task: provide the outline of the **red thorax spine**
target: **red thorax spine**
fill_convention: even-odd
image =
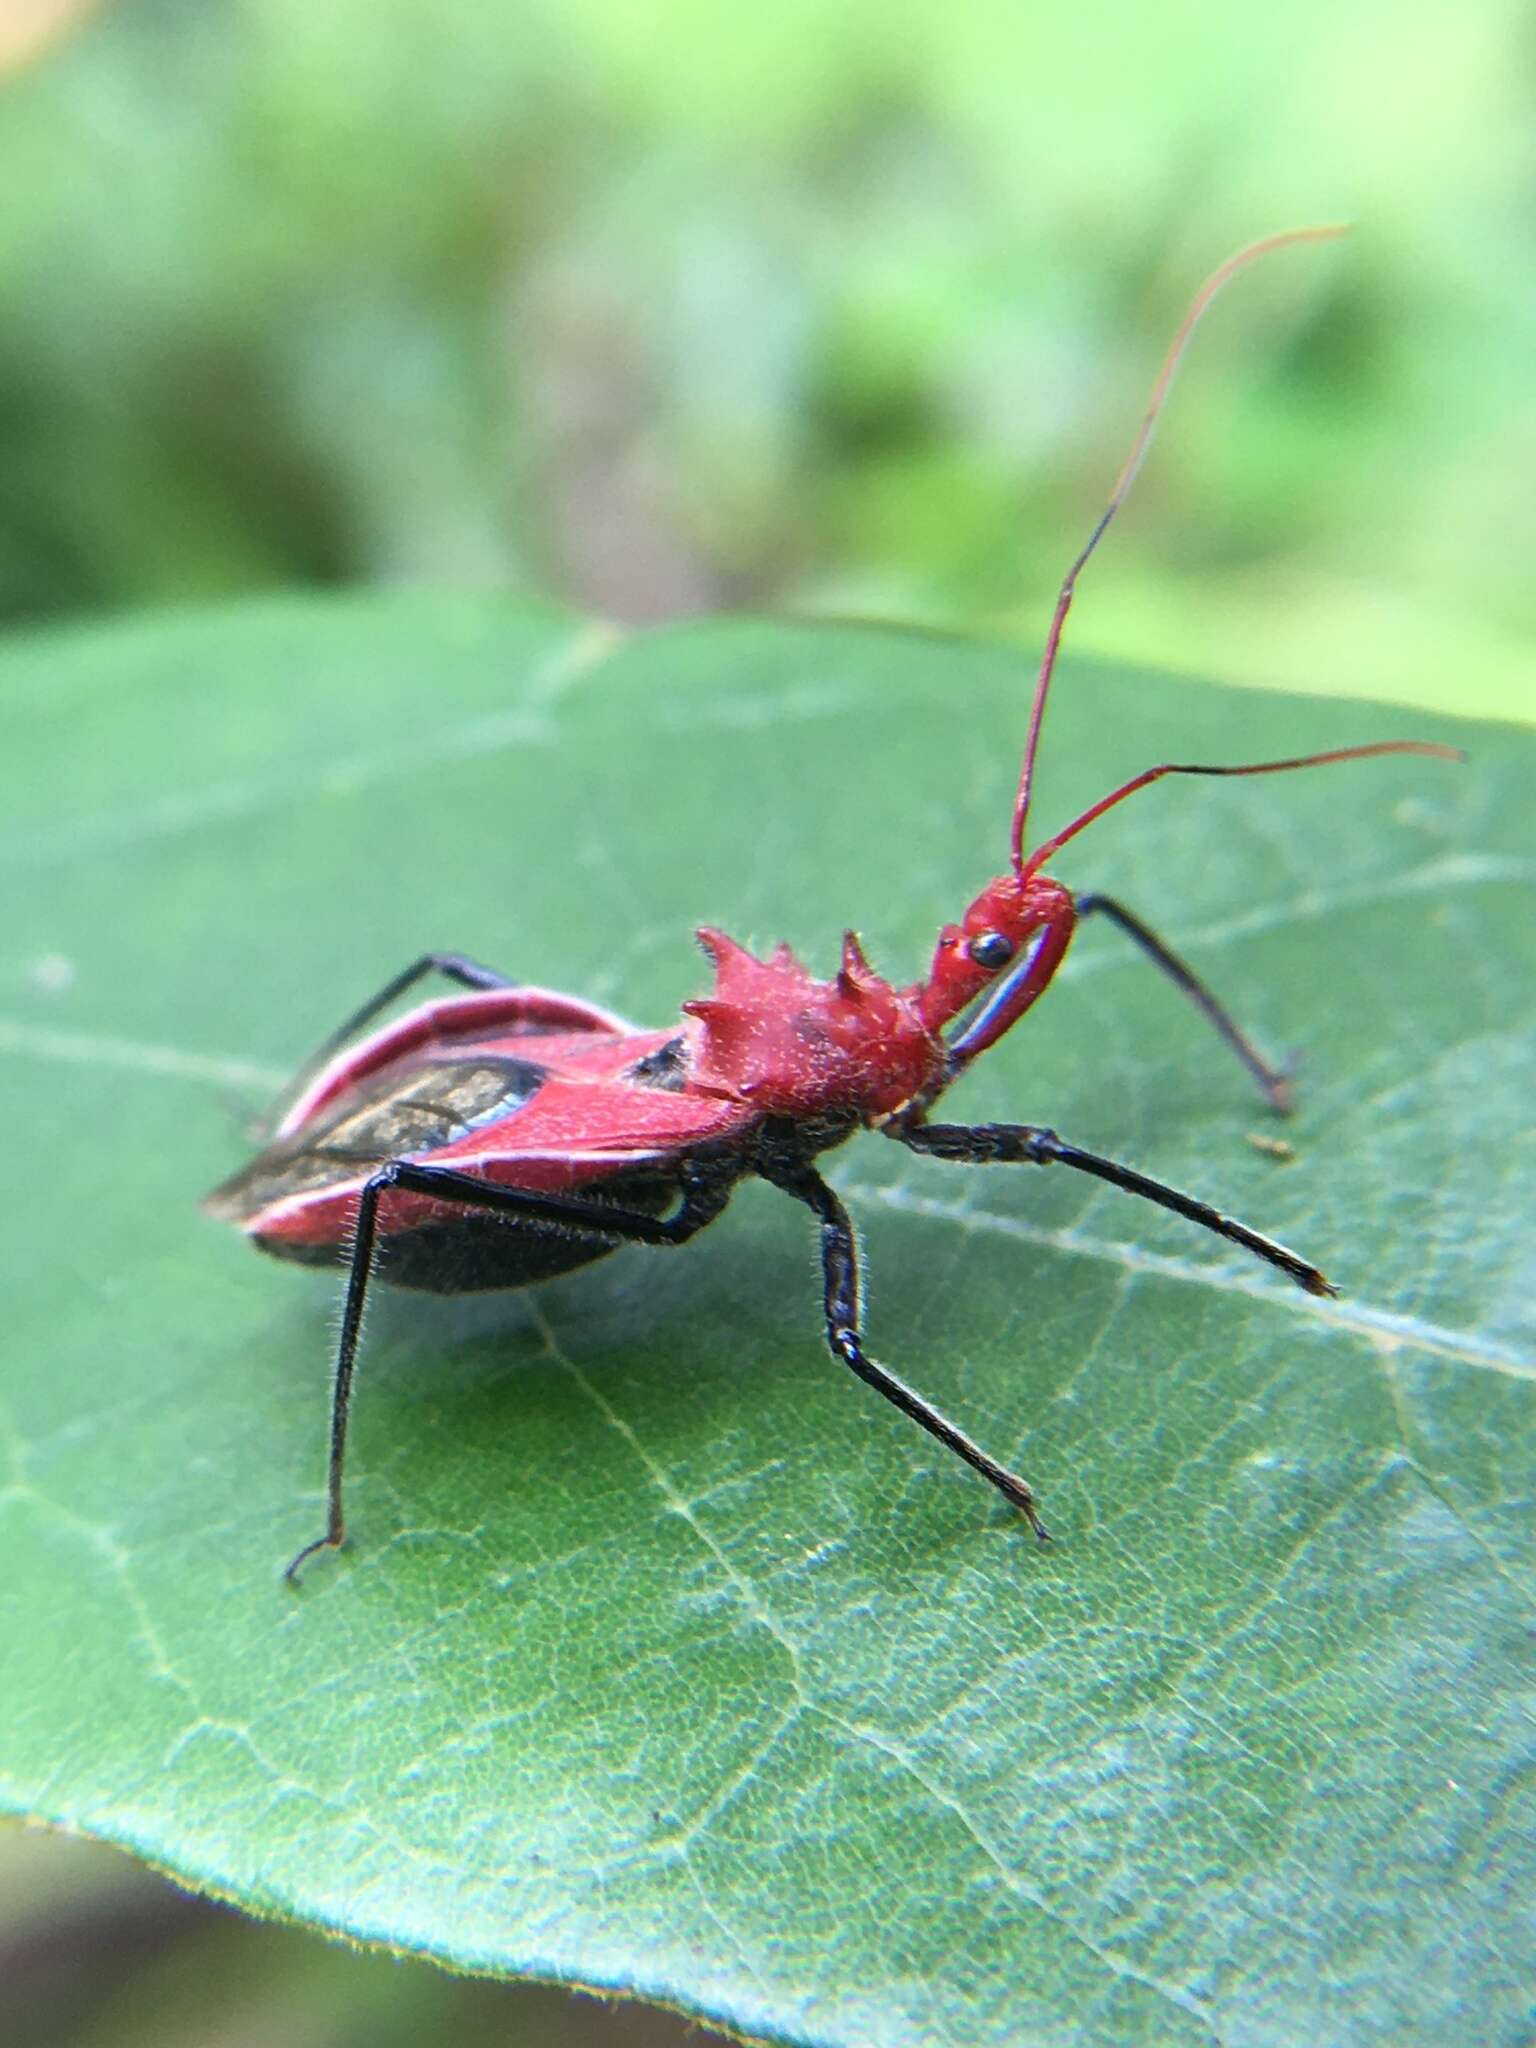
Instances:
[[[721,932],[705,927],[698,936],[717,969],[714,994],[682,1005],[699,1026],[699,1042],[691,1076],[692,1086],[746,1101],[766,1115],[806,1116],[848,1110],[874,1121],[932,1087],[944,1068],[944,1051],[923,1016],[913,991],[898,991],[871,969],[853,933],[845,936],[841,968],[831,981],[817,981],[783,944],[762,962]]]

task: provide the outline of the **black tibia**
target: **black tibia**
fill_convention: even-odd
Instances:
[[[289,1564],[285,1576],[294,1583],[303,1564],[320,1549],[340,1547],[346,1537],[342,1495],[346,1439],[353,1375],[366,1298],[374,1271],[380,1197],[395,1189],[465,1205],[466,1210],[495,1213],[515,1224],[591,1241],[593,1257],[624,1242],[666,1247],[684,1243],[719,1214],[728,1200],[736,1174],[683,1164],[677,1172],[681,1202],[672,1217],[661,1217],[635,1212],[595,1199],[544,1194],[494,1184],[452,1170],[400,1160],[385,1165],[366,1182],[360,1194],[334,1379],[328,1479],[328,1513],[326,1534],[303,1548]]]
[[[1287,1115],[1292,1107],[1289,1077],[1267,1062],[1226,1009],[1188,965],[1144,923],[1116,899],[1100,894],[1088,894],[1075,899],[1079,918],[1100,912],[1121,928],[1196,1005],[1252,1075],[1274,1112]]]
[[[1055,1132],[1043,1127],[994,1124],[974,1126],[926,1124],[890,1127],[887,1133],[922,1154],[966,1164],[1023,1163],[1067,1165],[1156,1203],[1241,1246],[1278,1268],[1310,1294],[1330,1297],[1338,1292],[1318,1269],[1287,1248],[1228,1217],[1207,1204],[1125,1166],[1066,1143]]]
[[[862,1341],[857,1243],[851,1218],[836,1194],[805,1159],[784,1156],[759,1159],[759,1170],[765,1178],[811,1208],[819,1218],[825,1292],[826,1340],[834,1357],[992,1483],[1026,1517],[1039,1541],[1049,1541],[1030,1486],[993,1459],[909,1387],[866,1354]]]
[[[420,980],[435,972],[467,989],[478,990],[515,987],[513,980],[463,955],[449,952],[424,954],[400,972],[324,1040],[307,1059],[261,1120],[264,1129],[273,1130],[313,1077],[338,1050]]]

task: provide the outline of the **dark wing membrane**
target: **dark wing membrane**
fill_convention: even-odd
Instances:
[[[318,1117],[264,1149],[251,1163],[204,1198],[208,1213],[239,1223],[254,1217],[275,1202],[357,1179],[394,1159],[431,1152],[462,1138],[477,1125],[509,1115],[529,1101],[547,1076],[544,1067],[514,1058],[474,1055],[455,1059],[421,1060],[383,1070],[328,1104]]]

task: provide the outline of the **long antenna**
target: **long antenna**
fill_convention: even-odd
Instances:
[[[1064,627],[1080,575],[1133,486],[1150,446],[1158,419],[1188,343],[1208,307],[1229,280],[1248,265],[1276,249],[1297,244],[1338,238],[1350,231],[1345,224],[1332,224],[1299,228],[1274,234],[1240,249],[1208,277],[1195,296],[1165,356],[1132,449],[1116,481],[1108,503],[1062,583],[1054,611],[1033,698],[1012,825],[1012,858],[1015,871],[1023,873],[1025,832],[1034,770],[1045,707]]]
[[[1413,754],[1461,762],[1467,759],[1465,751],[1450,745],[1425,741],[1395,740],[1360,744],[1287,759],[1240,765],[1160,764],[1142,772],[1094,804],[1037,848],[1018,869],[1024,878],[1036,872],[1057,850],[1115,805],[1142,788],[1169,775],[1242,776],[1280,772],[1384,755]]]

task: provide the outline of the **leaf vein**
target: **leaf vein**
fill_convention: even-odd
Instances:
[[[1120,1266],[1131,1272],[1168,1278],[1265,1302],[1363,1337],[1376,1346],[1410,1346],[1519,1380],[1536,1380],[1536,1364],[1505,1345],[1388,1310],[1312,1299],[1234,1270],[1209,1266],[1117,1241],[1091,1237],[1075,1229],[1052,1229],[968,1204],[916,1194],[903,1184],[864,1183],[839,1177],[840,1190],[851,1199],[945,1222],[964,1230],[998,1234],[1034,1246]]]

